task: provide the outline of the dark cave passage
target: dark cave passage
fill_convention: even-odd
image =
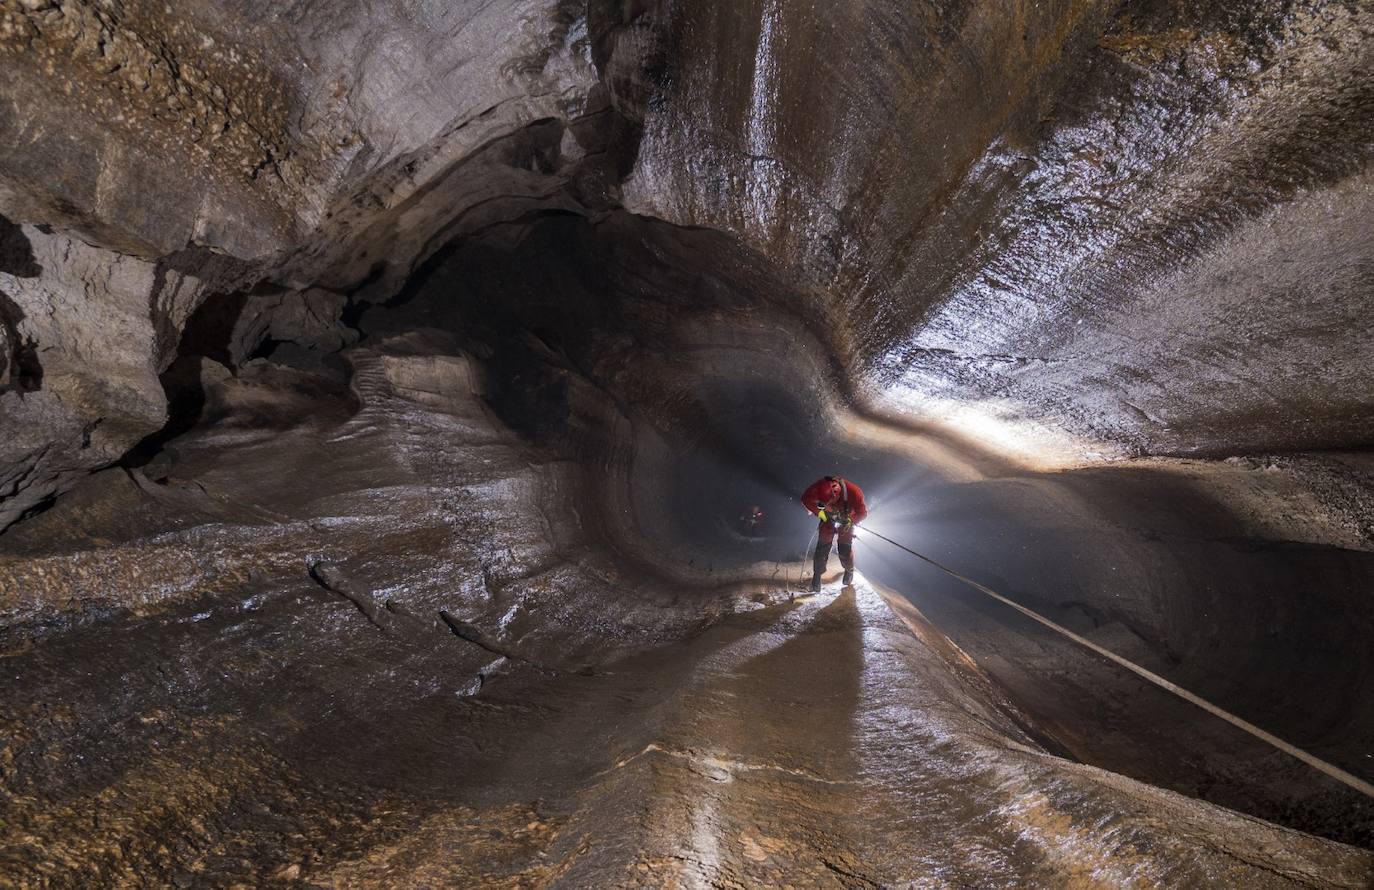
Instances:
[[[805,376],[776,342],[809,336],[804,320],[768,310],[800,304],[780,281],[761,284],[730,243],[627,216],[594,224],[579,216],[558,214],[488,232],[440,253],[395,302],[361,316],[361,330],[432,326],[456,332],[496,381],[486,399],[503,423],[598,470],[588,501],[609,485],[624,493],[599,504],[611,548],[641,558],[645,570],[717,584],[724,578],[808,578],[815,524],[798,502],[805,485],[828,472],[857,480],[870,495],[873,528],[963,568],[1026,605],[1359,775],[1374,734],[1374,715],[1357,706],[1374,680],[1374,658],[1361,643],[1374,629],[1361,608],[1374,580],[1374,557],[1365,551],[1257,537],[1201,483],[1164,467],[1035,472],[1009,463],[974,482],[950,479],[954,471],[853,434],[834,420],[831,379],[821,367]],[[1324,836],[1369,847],[1374,840],[1374,808],[1362,795],[1064,641],[859,531],[862,570],[907,597],[983,666],[1046,736],[1077,759]],[[740,518],[756,505],[766,517],[753,532],[742,533]]]

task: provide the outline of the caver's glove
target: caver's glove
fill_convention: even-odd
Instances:
[[[825,522],[829,520],[825,509],[822,507],[818,509],[817,516],[821,522]]]

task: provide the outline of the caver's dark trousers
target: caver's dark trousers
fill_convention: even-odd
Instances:
[[[838,552],[841,565],[847,570],[854,568],[852,545],[854,533],[853,525],[844,525],[837,530],[830,521],[820,523],[817,543],[814,555],[814,573],[818,577],[824,572],[827,566],[833,542],[838,538]]]

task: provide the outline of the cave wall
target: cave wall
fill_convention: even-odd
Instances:
[[[155,379],[175,358],[183,328],[204,299],[246,302],[228,361],[246,360],[269,337],[334,351],[351,337],[338,323],[350,292],[386,300],[429,253],[466,231],[543,204],[602,204],[624,159],[612,138],[632,126],[597,75],[592,47],[633,111],[637,53],[652,55],[654,43],[634,35],[642,12],[602,3],[510,2],[471,8],[448,4],[248,3],[51,2],[8,0],[0,5],[0,56],[5,62],[0,104],[0,204],[6,245],[1,273],[5,364],[53,363],[47,391],[27,394],[8,384],[0,395],[0,423],[17,430],[0,459],[0,528],[8,525],[90,471],[115,461],[165,422],[167,403]]]
[[[1349,446],[1369,441],[1369,346],[1359,332],[1368,301],[1370,12],[1359,4],[1330,2],[1190,5],[1173,2],[993,4],[954,2],[904,10],[857,2],[821,13],[772,0],[744,3],[501,2],[473,9],[442,4],[180,4],[4,1],[0,48],[6,59],[0,211],[29,238],[81,241],[66,271],[48,248],[49,294],[87,288],[90,251],[108,251],[100,265],[139,269],[148,309],[133,342],[156,341],[151,357],[110,359],[145,371],[142,382],[40,414],[6,394],[5,412],[27,431],[6,457],[0,521],[6,524],[138,442],[165,409],[146,375],[167,367],[178,329],[206,296],[255,291],[234,360],[247,359],[270,337],[330,352],[355,338],[338,321],[350,306],[389,300],[445,243],[550,208],[596,217],[616,208],[724,232],[778,269],[781,286],[756,297],[795,313],[832,356],[839,394],[858,409],[931,423],[1050,464],[1143,453],[1214,454]],[[5,271],[7,353],[81,352],[71,325],[36,325],[51,300]],[[89,424],[101,427],[105,448],[81,447]],[[63,453],[62,468],[38,464],[44,445]]]
[[[583,4],[511,1],[474,8],[440,3],[188,3],[175,6],[130,0],[113,3],[8,1],[3,8],[3,51],[7,59],[5,193],[14,215],[78,229],[90,239],[146,255],[171,252],[193,242],[249,258],[294,248],[361,185],[387,169],[377,200],[392,200],[423,184],[438,147],[449,146],[449,162],[495,136],[541,117],[565,117],[582,102],[592,80]]]
[[[134,443],[160,430],[167,421],[165,392],[159,376],[175,360],[182,329],[201,298],[216,281],[233,275],[233,261],[182,253],[156,263],[95,246],[43,226],[19,226],[0,218],[8,248],[0,265],[0,315],[4,315],[6,371],[0,373],[0,417],[8,433],[0,447],[0,520],[4,525],[70,487],[92,468],[118,461]]]
[[[694,521],[692,477],[715,499],[765,480],[776,498],[836,459],[803,439],[843,439],[852,458],[898,444],[935,482],[999,478],[1044,466],[1141,453],[1241,453],[1367,445],[1369,238],[1370,13],[1352,4],[1033,4],[1006,9],[972,2],[909,10],[850,3],[828,15],[778,3],[500,3],[464,10],[439,5],[189,4],[172,15],[148,3],[3,2],[7,164],[0,167],[1,421],[16,432],[0,446],[0,527],[46,506],[90,472],[122,460],[136,468],[215,407],[212,393],[265,357],[348,379],[337,353],[362,339],[432,326],[452,334],[488,371],[502,420],[603,477],[593,499],[605,544],[701,581],[699,559],[723,546],[748,576],[760,554]],[[1296,457],[1313,471],[1285,476],[1283,484],[1311,485],[1311,507],[1263,534],[1366,550],[1370,510],[1355,463]],[[39,170],[55,139],[82,145],[58,170]],[[1262,501],[1217,475],[1215,486],[1236,511]],[[787,420],[749,418],[750,404],[786,405]],[[774,442],[750,442],[738,429],[772,431]]]
[[[1370,440],[1370,354],[1362,320],[1369,310],[1370,148],[1374,19],[1366,5],[1343,3],[1099,3],[932,4],[901,12],[874,4],[848,4],[832,11],[762,0],[691,4],[678,24],[677,74],[651,113],[625,200],[635,211],[732,232],[827,297],[859,398],[888,413],[930,415],[1007,439],[1036,437],[1058,454],[1200,453],[1332,447]]]

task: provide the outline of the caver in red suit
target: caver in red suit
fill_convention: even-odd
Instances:
[[[814,556],[812,591],[819,591],[821,576],[826,568],[833,541],[838,537],[840,562],[844,569],[843,584],[850,584],[853,580],[854,565],[852,549],[854,525],[863,521],[868,514],[862,490],[852,482],[837,476],[827,476],[813,483],[802,495],[802,501],[807,510],[819,518],[818,540]]]

